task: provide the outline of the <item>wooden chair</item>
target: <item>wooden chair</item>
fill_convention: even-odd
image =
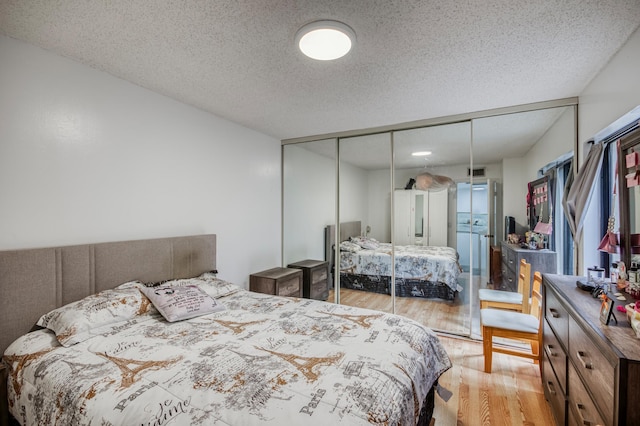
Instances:
[[[532,359],[541,366],[542,330],[542,301],[541,290],[542,276],[540,272],[535,272],[533,282],[532,299],[529,313],[525,313],[492,308],[481,309],[480,314],[483,340],[484,372],[491,373],[492,368],[492,352],[503,353]],[[494,346],[492,337],[499,337],[524,341],[530,343],[531,351],[520,350]]]
[[[531,264],[527,263],[525,259],[521,259],[519,267],[518,282],[518,292],[487,289],[480,289],[478,293],[480,302],[480,309],[491,308],[507,309],[521,312],[529,312],[530,297],[529,299],[530,290]],[[524,293],[528,297],[523,297]]]

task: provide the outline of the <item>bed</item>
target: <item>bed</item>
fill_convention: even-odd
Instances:
[[[449,247],[423,246],[396,246],[361,237],[361,221],[340,223],[339,244],[335,244],[335,225],[325,227],[325,254],[334,263],[334,250],[339,247],[340,287],[386,294],[391,294],[391,273],[392,269],[391,252],[395,249],[395,295],[405,297],[434,298],[452,301],[462,289],[458,282],[461,271],[456,250]]]
[[[12,419],[22,424],[164,424],[187,425],[312,424],[429,424],[438,377],[452,365],[436,335],[413,320],[390,314],[306,299],[286,298],[250,292],[218,278],[215,273],[215,235],[197,236],[0,252],[0,286],[3,304],[0,314],[0,343],[7,374],[5,405]]]

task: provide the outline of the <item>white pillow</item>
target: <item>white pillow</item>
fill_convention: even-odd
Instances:
[[[94,336],[110,332],[113,327],[117,328],[130,321],[137,321],[142,316],[156,311],[145,296],[141,294],[138,288],[130,287],[102,291],[97,294],[91,295],[53,310],[46,314],[41,316],[36,325],[50,329],[55,333],[58,340],[63,346],[68,347],[88,339]]]
[[[373,238],[367,237],[358,236],[356,237],[351,237],[350,241],[360,246],[365,249],[374,250],[378,249],[380,245],[378,241]]]
[[[218,278],[212,272],[206,272],[199,276],[192,278],[169,280],[157,283],[147,283],[142,285],[147,287],[166,286],[170,286],[174,287],[181,286],[196,286],[200,288],[213,298],[218,298],[234,294],[242,289],[236,285]]]
[[[340,243],[340,251],[350,252],[354,252],[354,253],[359,251],[363,248],[359,245],[349,241],[344,241]]]
[[[200,288],[194,285],[177,286],[162,285],[140,289],[151,301],[156,308],[163,316],[167,321],[172,322],[183,320],[220,311],[225,309],[224,305],[219,303]]]

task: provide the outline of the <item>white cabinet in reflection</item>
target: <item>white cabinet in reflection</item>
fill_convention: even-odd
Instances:
[[[448,195],[446,190],[436,191],[406,190],[396,190],[394,194],[394,233],[396,245],[402,245],[447,246]]]

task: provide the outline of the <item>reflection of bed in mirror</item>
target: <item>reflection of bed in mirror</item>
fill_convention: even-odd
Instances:
[[[393,246],[387,243],[379,243],[372,239],[361,237],[361,221],[340,223],[339,244],[335,245],[335,225],[330,225],[325,228],[326,255],[333,266],[334,248],[340,247],[340,284],[342,288],[361,290],[391,295],[391,253]],[[436,298],[448,300],[454,300],[461,288],[457,282],[461,271],[456,250],[445,246],[409,246],[395,246],[395,295],[405,297]]]

